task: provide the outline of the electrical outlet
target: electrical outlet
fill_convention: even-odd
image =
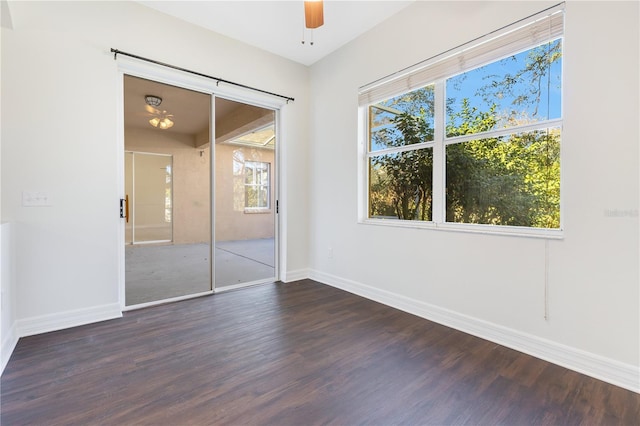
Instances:
[[[40,191],[22,191],[22,205],[26,207],[41,206],[51,206],[51,199],[48,193]]]
[[[327,255],[329,259],[332,259],[333,257],[333,249],[332,247],[328,247],[328,250]]]

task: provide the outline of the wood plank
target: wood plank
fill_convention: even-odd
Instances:
[[[1,379],[1,421],[3,425],[144,424],[167,425],[217,425],[414,424],[603,424],[636,425],[640,416],[640,395],[495,344],[307,279],[290,284],[274,283],[125,313],[124,318],[20,339]]]

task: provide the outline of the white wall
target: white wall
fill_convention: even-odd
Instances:
[[[12,223],[1,223],[0,226],[0,299],[0,341],[1,345],[0,354],[0,371],[3,371],[18,340],[17,330],[15,328],[15,323],[16,317],[14,309],[15,303],[15,285],[12,229]]]
[[[312,67],[311,144],[312,171],[311,184],[311,277],[412,311],[639,391],[640,340],[638,251],[638,137],[638,70],[638,2],[567,2],[564,59],[564,124],[562,152],[564,239],[548,241],[548,317],[545,321],[545,241],[541,239],[475,234],[436,230],[401,229],[357,223],[357,91],[362,86],[555,4],[540,2],[417,2]],[[615,209],[625,216],[610,216]]]
[[[282,170],[285,174],[283,192],[292,202],[286,205],[286,271],[306,268],[308,247],[307,156],[309,70],[305,67],[191,25],[131,2],[9,2],[14,29],[2,28],[2,220],[12,222],[15,242],[16,312],[18,323],[34,332],[41,331],[45,323],[64,325],[64,315],[74,315],[77,322],[95,320],[99,311],[106,317],[115,315],[118,305],[118,236],[121,221],[118,217],[119,180],[118,171],[118,71],[110,47],[297,98],[282,109],[285,116]],[[45,191],[51,200],[51,207],[21,207],[21,191]]]

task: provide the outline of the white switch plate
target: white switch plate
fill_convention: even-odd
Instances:
[[[51,206],[51,199],[48,193],[40,191],[22,191],[22,205],[26,207],[35,206]]]

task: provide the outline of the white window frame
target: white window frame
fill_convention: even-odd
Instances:
[[[358,223],[365,224],[406,228],[433,229],[464,232],[558,239],[563,238],[563,222],[562,201],[563,197],[562,172],[560,179],[560,226],[556,229],[517,226],[446,222],[445,209],[445,149],[447,145],[474,140],[551,128],[562,128],[562,117],[523,125],[468,135],[447,138],[444,132],[446,116],[445,84],[448,78],[530,49],[547,41],[563,37],[564,6],[560,4],[460,47],[444,53],[400,72],[360,88],[359,96],[358,131],[358,181]],[[423,149],[427,147],[433,147],[433,182],[432,221],[369,218],[369,160],[381,154]],[[434,84],[434,141],[369,152],[369,107],[380,102]],[[563,164],[561,148],[560,164]]]

